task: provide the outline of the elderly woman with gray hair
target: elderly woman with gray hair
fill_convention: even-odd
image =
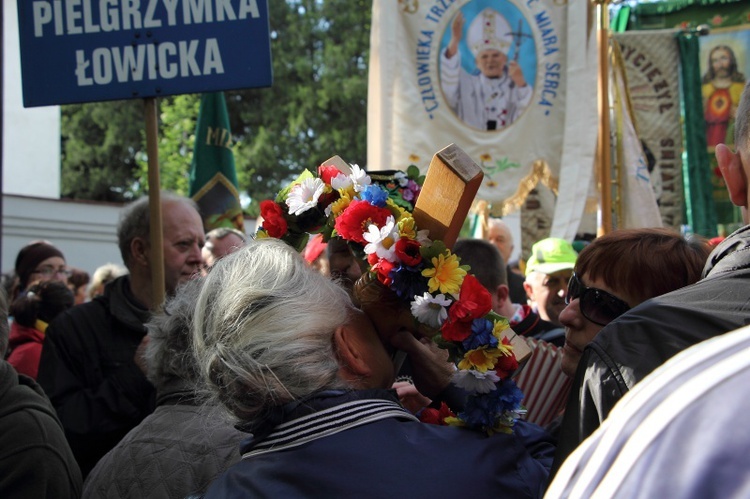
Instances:
[[[98,463],[88,476],[84,485],[83,497],[132,498],[164,497],[179,498],[204,491],[212,480],[240,458],[237,447],[247,435],[237,430],[228,422],[217,417],[215,408],[205,404],[196,391],[199,378],[198,369],[191,345],[190,327],[196,300],[202,284],[201,279],[195,279],[178,288],[176,295],[167,302],[163,311],[155,315],[147,325],[149,341],[145,354],[149,381],[154,384],[157,394],[157,409],[131,431],[109,452]]]
[[[193,328],[194,349],[209,391],[252,437],[241,444],[242,460],[211,484],[204,497],[427,497],[470,496],[541,497],[554,449],[545,433],[533,425],[518,421],[513,434],[484,435],[464,428],[424,424],[400,405],[395,391],[389,390],[395,374],[387,349],[367,316],[355,307],[345,289],[309,267],[297,252],[278,240],[260,239],[221,260],[207,277],[196,306]]]

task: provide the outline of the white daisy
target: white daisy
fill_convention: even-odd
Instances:
[[[297,215],[301,214],[317,205],[318,200],[325,188],[325,183],[319,178],[306,178],[292,188],[286,200],[291,215]]]
[[[395,253],[396,243],[400,236],[393,216],[389,216],[385,224],[382,228],[378,228],[375,224],[370,224],[367,232],[363,234],[364,239],[369,243],[364,247],[365,254],[371,254],[375,253],[378,257],[393,262],[399,261]]]
[[[331,179],[331,184],[332,188],[336,190],[345,189],[354,183],[353,182],[350,176],[343,173],[339,173],[335,177]]]
[[[358,165],[352,164],[351,166],[352,172],[350,176],[352,180],[356,192],[361,192],[366,186],[371,184],[371,178],[366,174],[365,170],[361,169]]]
[[[475,370],[459,370],[454,373],[451,380],[454,385],[470,393],[488,393],[496,389],[496,383],[500,380],[495,371],[489,370],[483,373]]]
[[[452,302],[443,294],[439,294],[433,297],[429,292],[425,292],[423,296],[415,296],[411,304],[411,311],[413,316],[419,321],[433,328],[439,328],[448,317],[447,308]]]

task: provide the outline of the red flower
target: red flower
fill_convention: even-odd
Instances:
[[[333,178],[342,173],[337,167],[330,165],[322,165],[318,167],[318,176],[325,184],[330,186]]]
[[[443,338],[448,341],[464,341],[471,333],[471,326],[474,319],[483,317],[490,312],[492,304],[491,295],[479,282],[473,275],[467,274],[464,278],[460,291],[459,298],[448,310],[448,317],[441,329]]]
[[[371,263],[371,270],[377,273],[378,280],[386,286],[390,286],[393,281],[389,275],[395,266],[394,263],[390,262],[385,259],[380,259],[374,264]]]
[[[509,356],[501,355],[497,360],[495,367],[495,371],[498,376],[502,379],[507,379],[511,375],[517,370],[519,365],[515,356],[512,352]]]
[[[422,262],[422,257],[420,253],[421,244],[417,241],[403,237],[396,242],[395,253],[399,260],[405,264],[405,265],[413,267]]]
[[[448,417],[455,417],[455,415],[448,407],[445,402],[441,402],[440,410],[427,407],[421,412],[420,417],[421,422],[426,423],[446,426],[447,425],[444,420]]]
[[[371,205],[369,202],[355,199],[349,205],[336,219],[335,228],[341,237],[347,240],[366,245],[367,243],[363,236],[370,224],[374,224],[380,228],[384,226],[388,217],[392,213],[386,208],[381,208]]]
[[[269,236],[276,238],[282,238],[287,232],[288,226],[285,218],[283,209],[276,202],[269,200],[265,200],[260,203],[260,210],[263,221],[262,229],[265,229]]]

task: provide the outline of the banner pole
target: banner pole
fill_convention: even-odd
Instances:
[[[598,97],[599,132],[597,142],[596,164],[599,172],[600,208],[601,215],[598,230],[598,235],[603,235],[613,231],[612,216],[612,186],[611,163],[610,113],[609,94],[609,23],[608,0],[595,0],[597,23],[597,38],[599,61]]]
[[[144,98],[148,163],[149,211],[150,217],[150,257],[152,284],[152,309],[157,310],[162,306],[165,295],[164,260],[163,253],[162,207],[160,197],[160,177],[158,155],[158,105],[156,97]]]

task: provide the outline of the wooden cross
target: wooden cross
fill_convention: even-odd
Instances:
[[[432,159],[423,185],[413,212],[413,216],[419,229],[429,229],[429,239],[443,241],[447,248],[451,249],[455,243],[484,176],[481,168],[458,146],[451,144],[436,153]],[[506,329],[502,334],[510,341],[519,364],[521,365],[531,356],[531,351],[525,339],[516,335],[511,329]]]

